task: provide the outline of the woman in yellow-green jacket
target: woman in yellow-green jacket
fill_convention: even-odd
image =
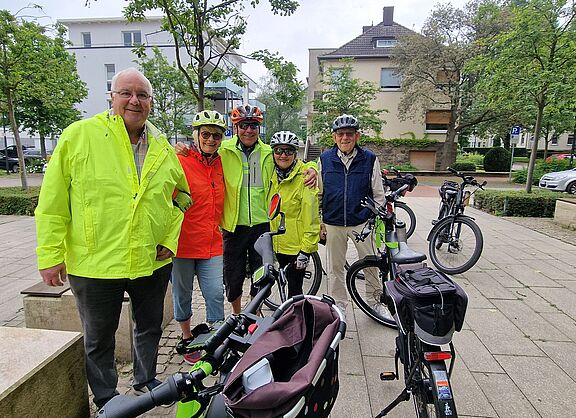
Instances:
[[[275,169],[271,179],[270,189],[268,195],[269,200],[277,192],[281,197],[281,209],[285,214],[286,234],[273,236],[274,249],[281,267],[287,266],[288,298],[302,293],[303,278],[311,253],[317,251],[320,231],[318,189],[304,186],[305,170],[303,162],[297,159],[298,139],[294,133],[287,131],[279,131],[272,136],[270,144],[273,150]],[[277,229],[279,222],[279,217],[271,222],[271,230]]]

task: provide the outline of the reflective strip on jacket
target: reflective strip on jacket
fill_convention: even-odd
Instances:
[[[302,161],[298,161],[289,176],[278,184],[278,178],[275,172],[272,177],[271,185],[268,195],[268,202],[276,192],[281,195],[281,211],[285,213],[286,234],[273,236],[274,251],[282,254],[295,255],[302,251],[306,253],[312,253],[317,251],[320,231],[318,188],[309,188],[304,185],[304,172],[306,168]],[[272,231],[277,230],[280,222],[279,216],[270,222]]]
[[[223,141],[219,150],[224,171],[225,193],[224,210],[221,225],[224,230],[233,232],[238,224],[239,215],[242,210],[244,214],[250,213],[251,225],[255,225],[268,222],[266,209],[267,205],[266,198],[274,166],[271,147],[258,139],[252,152],[259,156],[260,167],[252,167],[260,170],[256,179],[258,183],[247,187],[242,187],[244,178],[243,167],[243,152],[238,144],[239,140],[237,136],[233,136],[231,139]],[[247,194],[245,199],[241,199],[242,190]],[[241,207],[241,202],[246,202],[245,206]]]
[[[43,269],[65,262],[68,273],[91,278],[135,278],[147,276],[172,260],[156,261],[156,246],[161,245],[176,253],[183,212],[173,205],[172,196],[175,189],[189,192],[185,176],[173,148],[153,125],[147,122],[148,148],[140,180],[137,174],[132,147],[121,116],[112,116],[106,111],[91,118],[73,123],[62,133],[43,180],[36,215],[38,268]]]
[[[206,259],[223,254],[222,236],[219,226],[222,217],[225,190],[222,164],[219,155],[209,163],[199,152],[190,149],[189,156],[178,155],[178,157],[186,175],[193,203],[190,209],[185,213],[179,240],[177,257],[183,258]]]

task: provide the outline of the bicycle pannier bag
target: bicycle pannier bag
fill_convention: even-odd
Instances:
[[[316,297],[304,296],[296,296],[278,309],[272,317],[277,318],[271,326],[261,334],[245,353],[228,378],[223,391],[227,406],[234,417],[257,418],[290,417],[328,417],[339,390],[338,367],[339,342],[344,336],[346,324],[333,307],[333,301],[329,303]]]
[[[388,299],[388,307],[394,315],[400,330],[404,333],[414,331],[422,341],[429,344],[436,345],[448,344],[451,340],[454,331],[461,331],[466,311],[468,298],[464,290],[456,283],[446,275],[431,268],[427,267],[414,270],[407,270],[399,274],[394,281],[385,282]]]

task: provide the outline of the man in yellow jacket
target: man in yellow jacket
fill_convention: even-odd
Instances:
[[[38,267],[44,282],[50,286],[61,286],[68,276],[76,300],[84,332],[87,375],[95,403],[99,408],[118,393],[116,388],[118,379],[114,358],[114,335],[118,325],[124,292],[129,294],[135,323],[134,336],[134,389],[137,393],[149,391],[160,383],[155,377],[158,345],[162,332],[163,301],[171,271],[171,258],[176,252],[183,213],[191,203],[185,176],[173,149],[164,136],[147,120],[152,102],[152,87],[148,79],[134,67],[116,73],[112,81],[112,109],[85,120],[75,122],[63,131],[44,178],[36,213]]]

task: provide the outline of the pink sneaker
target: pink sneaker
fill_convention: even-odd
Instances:
[[[192,365],[201,360],[203,355],[201,351],[194,351],[190,353],[183,354],[184,361],[188,364]]]

